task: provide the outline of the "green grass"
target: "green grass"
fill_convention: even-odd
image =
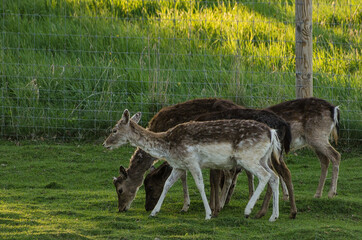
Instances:
[[[119,118],[124,108],[129,108],[132,112],[143,111],[145,123],[163,106],[198,97],[224,97],[246,106],[263,107],[295,98],[294,35],[294,2],[277,0],[270,3],[265,1],[197,1],[183,0],[145,1],[141,0],[63,1],[23,0],[19,1],[2,1],[0,5],[1,48],[0,52],[1,64],[0,99],[1,135],[22,138],[73,138],[82,139],[102,136],[105,130]],[[314,95],[328,100],[341,107],[342,115],[342,136],[346,139],[361,140],[361,88],[361,35],[362,13],[358,0],[347,0],[335,2],[322,0],[314,2],[313,22],[314,46]]]
[[[330,175],[328,176],[323,197],[319,199],[313,198],[318,183],[320,171],[319,163],[314,154],[308,151],[298,152],[298,156],[291,154],[286,159],[292,174],[298,211],[297,219],[293,220],[289,219],[289,204],[280,200],[280,218],[274,223],[267,222],[271,214],[271,208],[263,219],[245,219],[243,215],[248,193],[245,174],[241,174],[231,202],[221,212],[219,217],[204,221],[204,208],[198,191],[191,176],[188,181],[191,201],[191,205],[188,213],[179,213],[182,206],[182,188],[179,182],[169,191],[161,210],[155,219],[148,217],[149,213],[144,210],[145,193],[143,187],[141,187],[129,211],[125,213],[118,213],[116,195],[112,182],[112,177],[117,175],[120,163],[127,167],[133,148],[123,148],[113,151],[107,151],[98,144],[63,144],[39,142],[21,142],[17,145],[12,142],[0,141],[0,239],[153,239],[157,238],[162,239],[361,239],[362,232],[361,225],[362,204],[360,188],[362,181],[360,176],[361,168],[360,161],[362,154],[360,148],[343,152],[338,185],[338,195],[332,199],[326,198],[330,182]],[[208,172],[204,170],[204,176],[207,195],[209,190]],[[261,203],[260,199],[251,214],[255,214]]]

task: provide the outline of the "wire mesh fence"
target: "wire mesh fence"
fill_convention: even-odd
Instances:
[[[120,117],[124,109],[128,108],[131,112],[142,111],[144,116],[141,124],[146,125],[149,119],[162,107],[195,98],[218,97],[229,99],[244,106],[261,108],[295,98],[295,1],[269,0],[232,1],[172,0],[105,0],[101,1],[79,0],[58,1],[54,0],[0,0],[1,54],[0,112],[1,138],[37,138],[71,140],[93,139],[105,136],[107,131]],[[313,2],[313,42],[314,96],[325,99],[341,108],[342,139],[359,143],[362,139],[361,101],[361,35],[362,11],[360,3],[356,0],[333,1],[321,0]]]

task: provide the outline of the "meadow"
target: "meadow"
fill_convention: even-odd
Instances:
[[[19,1],[1,1],[0,6],[0,26],[1,30],[0,45],[1,70],[0,93],[1,136],[14,138],[78,139],[96,138],[104,135],[106,130],[119,118],[125,107],[129,108],[131,112],[142,111],[145,123],[163,106],[199,97],[223,97],[249,107],[264,107],[295,98],[294,13],[294,2],[281,0],[269,1],[226,1],[164,0],[160,1],[142,0],[61,1],[23,0]],[[341,127],[342,138],[360,141],[361,137],[361,40],[362,13],[358,0],[328,1],[314,1],[313,24],[314,96],[326,99],[339,106],[342,112]]]
[[[307,150],[289,154],[286,160],[293,177],[298,214],[295,220],[289,219],[289,203],[280,201],[280,218],[274,223],[267,222],[271,211],[262,219],[244,218],[243,213],[248,193],[245,174],[241,174],[233,198],[217,218],[205,222],[203,205],[193,179],[189,177],[191,204],[188,213],[180,213],[183,198],[180,183],[176,183],[170,191],[158,216],[152,219],[144,209],[145,192],[142,186],[128,213],[118,213],[116,193],[111,179],[118,174],[119,165],[127,166],[134,148],[126,147],[111,152],[101,147],[101,143],[125,108],[143,113],[143,127],[161,107],[198,97],[223,97],[249,107],[264,107],[295,98],[294,13],[294,1],[284,0],[267,1],[255,0],[251,1],[139,0],[19,0],[15,1],[0,1],[0,149],[0,239],[196,239],[362,239],[361,221],[362,206],[361,183],[361,117],[362,112],[361,47],[362,11],[358,0],[314,1],[313,25],[314,95],[341,106],[341,145],[337,146],[342,155],[337,197],[327,199],[330,176],[327,180],[323,198],[313,198],[319,180],[320,166],[314,154]],[[207,194],[209,190],[208,171],[203,171]],[[262,205],[259,200],[252,214]]]
[[[8,240],[35,239],[180,239],[361,239],[362,198],[360,188],[362,181],[360,174],[361,170],[361,149],[341,150],[342,156],[337,194],[334,199],[328,199],[327,195],[330,182],[330,174],[327,179],[324,194],[320,199],[313,198],[319,180],[320,168],[319,163],[314,154],[306,150],[288,154],[287,162],[292,174],[298,211],[297,219],[289,219],[289,203],[280,200],[280,218],[272,224],[268,220],[271,214],[271,208],[263,219],[252,219],[263,201],[259,200],[252,213],[251,218],[244,218],[243,213],[248,197],[247,180],[245,174],[240,174],[235,192],[229,204],[220,212],[219,216],[208,221],[204,221],[204,209],[201,198],[192,178],[188,178],[191,202],[189,212],[179,213],[183,203],[181,182],[179,182],[169,191],[162,208],[156,218],[150,218],[144,207],[145,193],[142,185],[129,211],[122,213],[117,213],[117,197],[112,181],[112,176],[117,176],[119,165],[128,166],[128,162],[134,148],[126,147],[112,151],[105,150],[100,143],[94,144],[27,142],[18,142],[0,141],[0,239]],[[209,190],[208,171],[204,171],[205,187],[208,196]]]

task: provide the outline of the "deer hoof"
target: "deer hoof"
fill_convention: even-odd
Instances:
[[[321,194],[320,193],[316,193],[314,196],[314,198],[321,198]]]
[[[265,214],[265,212],[264,211],[260,211],[255,215],[255,219],[259,219],[263,217]]]
[[[271,222],[272,222],[276,221],[278,217],[273,217],[273,216],[268,220]]]
[[[288,201],[289,199],[289,195],[283,195],[283,201]]]
[[[297,214],[297,212],[292,212],[289,217],[291,219],[295,219]]]
[[[156,216],[158,212],[150,212],[152,213],[148,216],[151,217],[156,217]]]
[[[187,212],[189,208],[190,204],[187,205],[182,207],[184,208],[181,209],[181,212]]]
[[[332,198],[336,196],[337,195],[336,192],[332,192],[334,191],[328,193],[328,198]]]

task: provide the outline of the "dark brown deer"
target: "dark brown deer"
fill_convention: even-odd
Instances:
[[[221,111],[223,110],[236,108],[238,109],[242,107],[230,101],[216,98],[208,98],[204,99],[196,99],[188,101],[171,106],[162,108],[150,121],[148,125],[148,130],[155,132],[162,132],[181,123],[187,122],[193,120],[197,116],[204,113]],[[116,190],[118,198],[118,208],[120,212],[128,210],[137,193],[138,189],[142,184],[144,175],[157,159],[153,157],[138,147],[131,158],[129,166],[126,170],[123,166],[120,166],[119,176],[113,180]],[[181,209],[187,210],[188,206],[186,205]]]
[[[186,170],[190,171],[200,192],[205,209],[205,220],[210,219],[212,215],[205,193],[202,173],[201,168],[231,169],[237,167],[242,167],[256,176],[259,180],[259,184],[247,205],[244,212],[245,216],[249,216],[256,202],[267,183],[271,186],[273,194],[273,211],[269,221],[275,221],[279,215],[279,178],[269,166],[268,162],[272,156],[278,161],[281,150],[280,144],[276,130],[270,128],[265,124],[251,120],[240,120],[236,119],[198,122],[193,121],[177,125],[165,132],[156,133],[143,128],[137,124],[140,119],[140,113],[135,114],[131,119],[128,110],[125,110],[121,118],[112,130],[112,132],[102,145],[109,149],[113,149],[129,143],[142,149],[155,158],[165,159],[173,168],[171,174],[166,181],[162,193],[158,202],[150,215],[154,216],[159,212],[165,197],[168,191],[172,186],[182,175],[186,175]]]
[[[286,153],[288,153],[290,149],[291,135],[290,126],[283,119],[272,112],[266,110],[244,109],[231,109],[218,112],[208,113],[202,114],[195,118],[195,121],[205,121],[225,119],[231,119],[254,120],[265,124],[277,130],[278,136]],[[213,214],[216,217],[218,213],[229,199],[231,195],[240,169],[234,169],[231,171],[210,170],[210,203]],[[172,170],[167,164],[163,164],[157,169],[149,173],[144,180],[144,184],[146,192],[146,207],[153,209],[159,198],[165,181]],[[295,218],[297,211],[294,196],[293,186],[290,172],[282,158],[279,161],[272,159],[273,167],[282,178],[286,184],[288,190],[285,192],[289,193],[291,206],[290,218]],[[265,209],[260,210],[257,216],[265,214],[270,199],[268,195],[263,206]],[[223,186],[220,193],[220,186]],[[267,194],[272,194],[269,190]]]

